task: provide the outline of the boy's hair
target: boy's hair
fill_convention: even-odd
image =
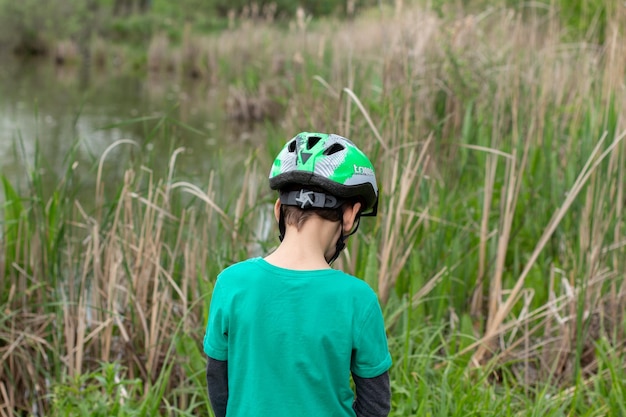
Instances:
[[[296,206],[284,205],[283,208],[283,212],[285,224],[295,226],[299,231],[306,221],[313,216],[318,216],[326,220],[333,222],[339,222],[342,218],[342,212],[337,209],[308,209],[304,210]]]

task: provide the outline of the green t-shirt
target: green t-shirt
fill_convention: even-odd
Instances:
[[[381,310],[375,292],[363,281],[335,269],[307,271],[294,271],[273,266],[261,258],[255,258],[234,265],[224,270],[218,277],[212,297],[207,331],[204,340],[204,352],[213,359],[228,361],[229,398],[227,412],[228,417],[253,417],[356,416],[351,407],[355,395],[350,386],[350,372],[364,378],[378,377],[390,368],[391,362]]]

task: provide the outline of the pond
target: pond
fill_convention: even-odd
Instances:
[[[25,187],[28,172],[35,167],[43,172],[44,185],[54,186],[69,167],[67,159],[71,152],[85,174],[81,183],[86,192],[92,192],[90,182],[95,182],[94,168],[104,151],[115,142],[124,139],[134,141],[138,146],[124,144],[116,147],[108,154],[105,172],[108,182],[121,179],[130,159],[140,154],[143,160],[148,154],[151,166],[166,169],[173,151],[180,146],[186,149],[177,159],[177,173],[187,180],[205,183],[202,179],[212,170],[226,169],[224,159],[233,170],[249,155],[250,138],[256,128],[229,120],[223,106],[227,88],[191,80],[180,80],[175,76],[117,73],[113,69],[106,72],[71,66],[58,66],[48,60],[36,60],[22,61],[4,58],[0,60],[0,171],[17,187]]]

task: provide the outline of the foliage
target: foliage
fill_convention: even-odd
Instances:
[[[88,415],[96,417],[126,417],[143,415],[142,410],[136,399],[143,387],[140,379],[125,379],[124,374],[124,369],[114,363],[103,363],[91,372],[74,377],[66,377],[64,381],[54,382],[51,388],[49,416],[83,416]]]
[[[53,0],[42,2],[35,0],[14,1],[8,0],[1,0],[0,5],[0,44],[4,44],[16,52],[22,54],[46,54],[56,40],[85,37],[100,18],[95,0],[86,1],[78,0]]]
[[[617,12],[619,7],[616,2],[606,0],[602,1],[590,0],[560,0],[559,4],[563,23],[573,31],[575,37],[580,36],[586,39],[596,40],[603,43],[609,29],[608,25],[611,17]]]
[[[555,2],[562,26],[568,31],[568,38],[575,40],[584,39],[595,42],[603,43],[609,29],[609,22],[612,16],[619,12],[619,7],[617,3],[611,0],[559,0]],[[530,13],[540,14],[545,13],[541,10],[550,10],[551,3],[529,5],[525,2],[518,0],[507,0],[507,4],[514,7],[525,9]]]

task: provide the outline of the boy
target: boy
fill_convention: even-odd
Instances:
[[[371,162],[352,142],[338,135],[305,132],[298,135],[287,143],[275,160],[270,175],[270,188],[280,191],[274,210],[279,227],[281,243],[275,251],[264,258],[254,258],[228,267],[219,275],[213,292],[204,346],[208,358],[207,379],[210,400],[216,417],[274,417],[387,416],[390,409],[390,391],[388,371],[391,364],[382,314],[376,295],[365,282],[330,267],[345,245],[344,240],[357,230],[360,216],[376,216],[379,192]],[[356,397],[350,386],[351,374],[356,388]]]

